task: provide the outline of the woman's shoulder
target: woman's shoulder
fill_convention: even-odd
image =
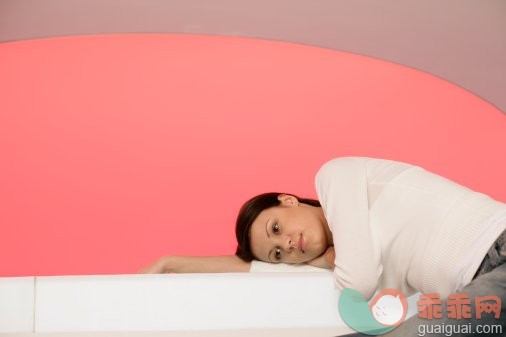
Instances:
[[[390,176],[395,175],[409,168],[416,167],[416,166],[403,162],[386,159],[367,157],[337,157],[326,162],[320,167],[315,177],[316,182],[324,180],[326,181],[330,179],[342,179],[363,177],[368,180],[380,176]]]
[[[374,158],[364,157],[350,157],[346,156],[348,157],[340,157],[334,158],[326,162],[320,167],[319,171],[323,171],[331,169],[339,168],[344,167],[363,166],[366,162],[370,160],[374,160]]]
[[[364,167],[368,168],[372,167],[381,166],[401,166],[405,167],[409,166],[413,167],[414,165],[405,162],[397,161],[389,159],[385,159],[369,157],[343,156],[345,157],[340,157],[334,158],[326,162],[320,167],[319,171],[331,169]]]
[[[315,178],[316,189],[319,196],[320,201],[322,200],[322,196],[327,195],[326,191],[332,190],[338,186],[342,189],[350,188],[354,188],[357,182],[359,182],[366,177],[366,162],[371,158],[361,157],[339,157],[326,162],[321,166],[316,175]]]

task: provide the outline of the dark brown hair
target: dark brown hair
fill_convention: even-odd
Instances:
[[[278,196],[286,193],[269,192],[271,193],[265,193],[254,197],[247,201],[241,208],[238,215],[236,223],[236,234],[238,245],[236,252],[236,255],[246,262],[250,262],[255,258],[251,250],[249,233],[251,226],[254,221],[263,210],[273,207],[278,206],[280,203]],[[300,198],[292,194],[290,194],[297,198],[298,202],[318,207],[321,207],[319,200]]]

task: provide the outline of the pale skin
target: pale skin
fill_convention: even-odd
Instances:
[[[286,194],[282,194],[277,197],[281,205],[266,209],[260,213],[251,226],[250,235],[250,243],[253,254],[258,260],[271,263],[286,263],[290,264],[303,263],[322,268],[332,269],[334,265],[334,251],[331,232],[321,207],[317,207],[298,202],[296,197]],[[232,272],[249,272],[251,263],[245,261],[234,255],[224,256],[165,256],[140,270],[139,273],[209,273]]]

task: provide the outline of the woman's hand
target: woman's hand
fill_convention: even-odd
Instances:
[[[145,267],[138,271],[138,273],[151,274],[168,273],[169,271],[169,262],[170,256],[165,256],[161,258],[160,258],[151,264]]]
[[[316,258],[307,262],[306,263],[313,266],[321,268],[332,269],[334,268],[335,254],[334,248],[335,247],[331,246],[327,248],[327,249],[323,254]]]

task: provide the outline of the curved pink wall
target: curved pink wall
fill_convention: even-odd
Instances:
[[[103,35],[34,40],[0,44],[0,171],[0,227],[0,276],[29,275],[131,273],[162,254],[232,254],[235,248],[234,220],[241,203],[254,194],[276,190],[314,197],[313,177],[320,164],[333,157],[347,155],[376,156],[418,164],[506,202],[506,118],[497,109],[466,91],[447,82],[413,69],[348,53],[286,43],[239,38],[183,35]]]

